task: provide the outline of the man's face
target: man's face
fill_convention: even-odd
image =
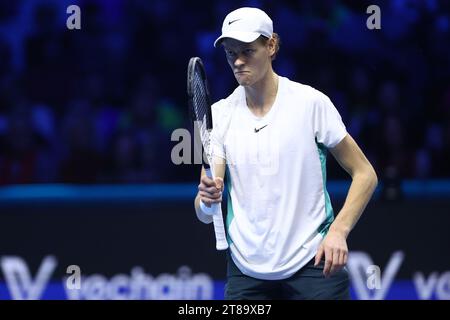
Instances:
[[[265,45],[259,40],[255,40],[254,42],[248,43],[241,42],[230,38],[225,38],[222,43],[229,64],[239,84],[243,86],[251,86],[263,78],[271,64],[271,54],[269,45]]]

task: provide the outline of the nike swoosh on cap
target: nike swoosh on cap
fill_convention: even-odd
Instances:
[[[228,25],[230,25],[235,22],[243,19],[235,19],[237,20],[230,21],[229,20]]]

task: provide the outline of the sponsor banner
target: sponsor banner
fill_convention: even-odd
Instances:
[[[110,277],[100,274],[85,275],[78,266],[68,266],[66,274],[59,281],[55,280],[55,272],[58,262],[54,256],[45,256],[35,274],[31,274],[27,261],[17,256],[2,256],[1,261],[1,279],[5,282],[0,282],[0,299],[31,300],[163,300],[222,300],[223,296],[225,281],[214,279],[206,273],[193,273],[189,266],[181,266],[176,274],[164,273],[157,275],[147,274],[142,267],[137,266],[132,268],[130,272],[117,274]],[[380,267],[374,264],[369,254],[365,252],[351,252],[347,267],[351,280],[351,293],[353,299],[364,300],[390,300],[394,299],[425,300],[450,300],[450,271],[427,274],[418,271],[411,275],[411,279],[396,279],[397,274],[404,260],[404,252],[394,252],[382,272]]]

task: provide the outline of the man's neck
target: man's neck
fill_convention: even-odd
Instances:
[[[248,107],[254,114],[258,116],[262,116],[268,112],[272,106],[275,100],[277,94],[279,82],[279,78],[277,74],[271,69],[270,69],[266,76],[258,82],[250,87],[245,87],[246,98]]]

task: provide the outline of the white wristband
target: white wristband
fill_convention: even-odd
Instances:
[[[215,212],[215,211],[211,205],[211,207],[207,207],[203,202],[203,201],[200,200],[200,205],[199,205],[202,212],[207,215],[212,216]]]

